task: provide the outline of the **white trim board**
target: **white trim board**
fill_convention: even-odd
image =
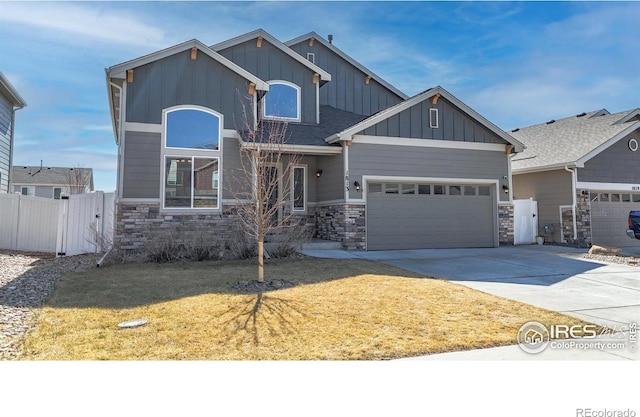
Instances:
[[[578,181],[576,184],[576,188],[581,189],[585,189],[601,191],[618,191],[635,192],[640,191],[640,183],[608,183],[590,182],[586,182]]]
[[[353,139],[354,143],[384,145],[399,146],[420,147],[475,150],[505,152],[506,148],[505,144],[486,143],[443,140],[422,139],[395,137],[360,135],[355,135]]]

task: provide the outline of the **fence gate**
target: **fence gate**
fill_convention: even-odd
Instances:
[[[113,223],[115,194],[98,191],[93,193],[65,196],[60,200],[12,194],[0,194],[0,248],[5,249],[54,253],[58,256],[68,256],[86,253],[95,253],[105,251],[113,238]]]
[[[535,238],[538,233],[537,201],[530,199],[524,199],[520,200],[513,200],[514,206],[514,245],[535,243]]]

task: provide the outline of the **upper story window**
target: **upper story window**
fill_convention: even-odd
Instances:
[[[212,113],[197,109],[186,108],[168,111],[166,114],[166,132],[165,143],[167,148],[195,149],[210,150],[219,150],[220,140],[220,117]]]
[[[271,81],[269,84],[269,90],[265,96],[263,107],[263,118],[281,119],[293,121],[300,121],[301,108],[300,104],[301,100],[301,91],[300,87],[292,83],[285,81]]]

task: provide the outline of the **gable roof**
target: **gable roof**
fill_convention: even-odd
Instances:
[[[319,73],[321,82],[326,82],[331,81],[331,74],[311,62],[298,54],[290,48],[274,37],[262,29],[259,29],[219,43],[211,46],[211,49],[217,52],[234,46],[256,38],[261,37],[289,56],[315,73]]]
[[[524,145],[519,141],[502,130],[465,104],[443,88],[439,86],[429,89],[393,106],[379,112],[348,128],[326,138],[325,140],[329,143],[351,140],[352,136],[413,106],[424,101],[428,100],[437,95],[443,97],[471,117],[483,125],[489,130],[508,143],[514,145],[514,152],[522,152]]]
[[[258,90],[268,91],[269,87],[267,83],[231,61],[216,52],[196,39],[191,40],[129,61],[111,67],[107,69],[107,73],[108,77],[122,79],[126,78],[126,71],[161,59],[184,51],[195,47],[216,61],[233,71],[247,80],[255,83]]]
[[[0,72],[0,93],[7,98],[14,107],[22,108],[26,106],[26,102],[24,100],[15,89],[9,82],[2,72]]]
[[[301,42],[306,41],[313,38],[313,39],[321,44],[364,73],[403,99],[407,99],[410,97],[377,75],[359,62],[355,60],[331,43],[326,40],[315,32],[313,31],[283,43],[290,47]]]
[[[29,166],[12,166],[12,185],[32,185],[55,186],[61,186],[65,187],[69,186],[69,179],[68,175],[71,170],[79,170],[89,177],[90,184],[90,189],[94,191],[93,172],[92,168],[51,167]]]
[[[514,173],[520,173],[541,171],[569,166],[583,167],[585,162],[606,149],[633,131],[640,128],[640,123],[637,119],[640,115],[640,108],[612,114],[605,109],[594,111],[514,130],[510,134],[526,145],[525,151],[512,159],[512,168]]]

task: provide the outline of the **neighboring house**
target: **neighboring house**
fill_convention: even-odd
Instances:
[[[14,147],[15,111],[26,106],[26,103],[0,71],[0,193],[8,193],[10,189],[11,180],[11,168],[12,164]]]
[[[614,114],[602,109],[511,131],[511,135],[526,145],[526,150],[512,158],[514,198],[520,199],[533,198],[538,203],[538,222],[541,234],[551,241],[590,245],[639,246],[640,242],[630,239],[626,235],[628,211],[640,209],[640,108]]]
[[[116,229],[116,244],[125,249],[138,249],[148,237],[149,230],[189,226],[206,227],[222,241],[230,238],[234,220],[234,201],[230,178],[239,164],[240,131],[245,117],[250,126],[277,118],[288,120],[286,149],[303,157],[290,175],[297,177],[292,194],[298,196],[288,208],[314,229],[317,238],[339,241],[347,249],[389,249],[455,247],[495,247],[501,242],[513,243],[513,212],[510,189],[510,155],[523,150],[521,143],[491,123],[441,87],[432,88],[410,98],[313,32],[283,44],[261,29],[209,47],[195,39],[105,70],[116,142],[119,146]],[[201,128],[207,133],[199,141],[188,141],[178,134],[188,126]]]
[[[88,193],[94,191],[93,174],[92,168],[47,167],[37,166],[14,166],[12,169],[12,184],[13,192],[26,195],[49,198],[60,199],[62,194],[77,194]]]

